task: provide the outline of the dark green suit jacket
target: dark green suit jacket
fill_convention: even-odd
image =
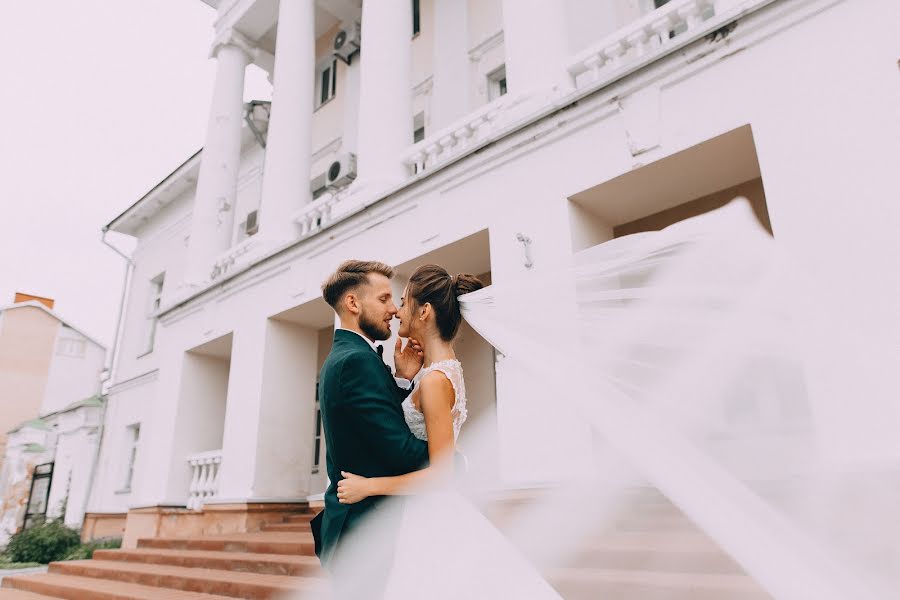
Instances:
[[[318,393],[326,445],[326,466],[330,483],[325,495],[325,510],[311,523],[316,543],[316,553],[326,568],[340,545],[342,535],[348,534],[364,516],[378,506],[384,497],[372,497],[352,505],[340,504],[337,498],[337,484],[342,470],[366,477],[399,475],[425,467],[428,457],[427,443],[413,436],[404,419],[401,403],[409,392],[398,387],[393,377],[379,356],[363,338],[356,333],[340,329],[335,331],[333,346],[320,372]]]

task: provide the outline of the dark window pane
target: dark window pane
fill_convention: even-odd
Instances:
[[[413,0],[413,35],[419,34],[420,30],[420,0]]]
[[[416,143],[424,139],[425,135],[425,131],[424,127],[420,127],[414,131],[414,143]]]
[[[334,97],[336,93],[336,78],[337,62],[338,61],[334,60],[331,69],[331,92],[330,97]]]
[[[320,98],[320,103],[323,103],[327,101],[329,97],[328,94],[329,90],[330,72],[330,68],[326,68],[322,73],[321,87]]]
[[[507,92],[507,80],[504,76],[504,78],[500,79],[498,83],[499,85],[499,95],[505,95]]]

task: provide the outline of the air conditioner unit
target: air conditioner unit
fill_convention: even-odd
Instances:
[[[335,36],[333,42],[333,55],[342,60],[349,65],[351,56],[360,50],[361,44],[361,36],[359,23],[354,23],[339,30]]]
[[[339,188],[347,186],[356,178],[357,174],[356,158],[355,154],[347,153],[340,155],[331,163],[326,172],[326,185],[331,188]]]
[[[248,213],[245,222],[244,231],[247,236],[252,236],[258,232],[258,212],[259,211],[255,210]]]

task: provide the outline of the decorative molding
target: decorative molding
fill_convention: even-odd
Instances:
[[[318,149],[313,152],[311,157],[313,164],[325,157],[338,151],[342,144],[342,136],[335,138]]]
[[[412,91],[414,97],[425,95],[431,95],[433,88],[433,76],[429,75],[419,83],[413,86]]]
[[[218,33],[214,38],[209,55],[210,58],[216,58],[219,50],[225,46],[233,46],[243,51],[246,57],[248,63],[255,61],[257,48],[253,42],[243,34],[233,28],[228,28]]]
[[[123,381],[114,383],[109,389],[107,393],[109,397],[135,387],[137,387],[156,380],[158,378],[159,370],[158,368],[133,377]]]
[[[618,99],[616,103],[623,124],[630,154],[635,157],[659,147],[661,140],[661,126],[660,122],[661,102],[661,87],[656,85],[651,85],[638,90],[631,94]]]
[[[470,61],[475,62],[479,61],[489,52],[502,45],[504,41],[504,33],[502,29],[486,38],[469,50],[468,53]]]

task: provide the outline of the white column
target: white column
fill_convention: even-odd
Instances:
[[[230,36],[215,42],[212,53],[217,60],[217,70],[206,138],[203,150],[192,219],[190,240],[185,277],[187,283],[198,283],[210,279],[211,268],[216,257],[230,246],[232,240],[237,178],[239,169],[245,68],[250,60],[250,46],[240,34],[233,32]]]
[[[341,146],[342,152],[348,152],[358,154],[358,136],[360,101],[360,81],[362,68],[362,53],[358,52],[352,56],[350,65],[345,65],[342,86],[338,93],[343,95],[343,118],[341,138]]]
[[[312,115],[313,111],[315,68],[314,0],[295,0],[280,3],[278,20],[272,105],[266,148],[260,214],[260,234],[266,239],[285,241],[292,239],[297,234],[289,216],[312,199],[310,187]]]
[[[399,182],[406,178],[407,172],[402,160],[402,152],[413,144],[413,126],[411,78],[411,63],[412,9],[410,0],[365,0],[362,7],[361,52],[365,62],[361,71],[358,141],[358,157],[359,179],[362,184]]]
[[[469,69],[467,23],[467,2],[463,0],[435,0],[434,9],[434,81],[431,104],[432,113],[430,121],[435,130],[445,127],[468,112],[469,86]]]
[[[222,449],[222,464],[219,479],[218,502],[261,500],[299,501],[315,490],[310,489],[315,429],[315,395],[317,356],[317,331],[287,322],[263,319],[245,323],[235,330]]]
[[[565,3],[554,0],[502,0],[504,39],[506,58],[506,74],[510,93],[528,92],[551,88],[555,85],[570,85],[564,66],[564,62],[569,53],[565,17]]]

